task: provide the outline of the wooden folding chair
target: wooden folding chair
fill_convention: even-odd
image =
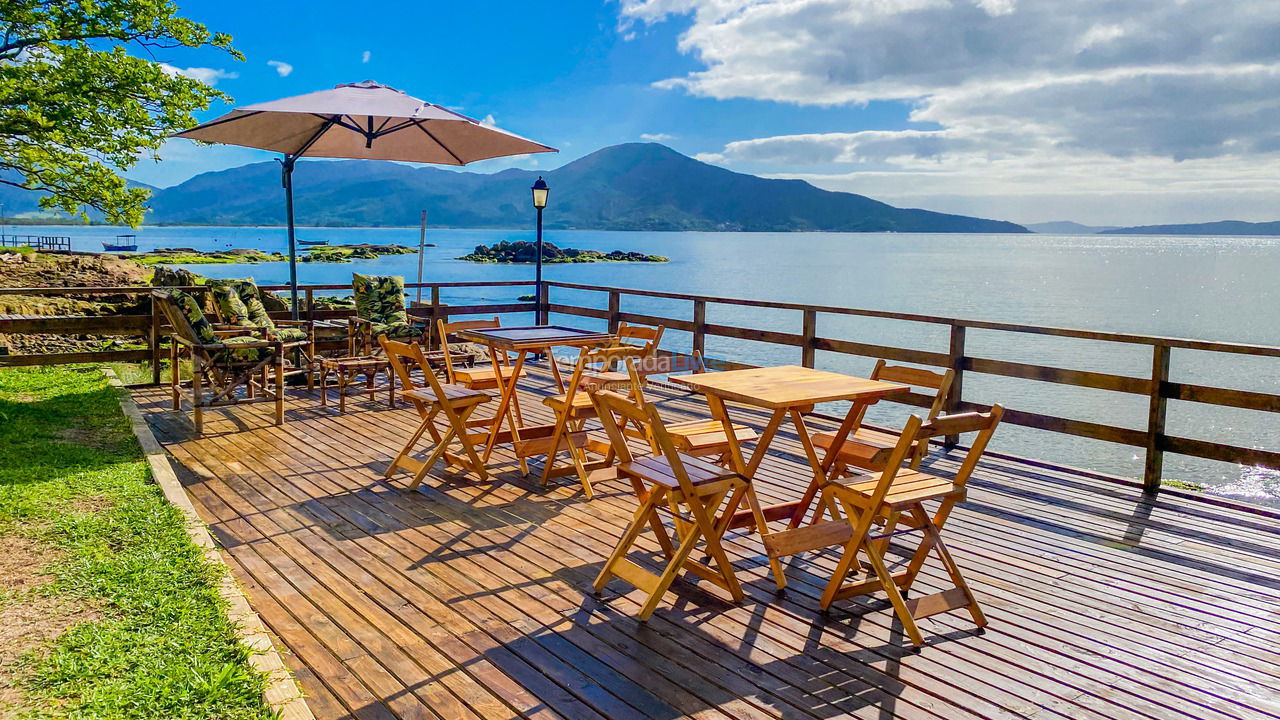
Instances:
[[[594,494],[590,479],[590,472],[603,466],[588,467],[586,450],[599,450],[583,430],[586,421],[598,416],[589,390],[594,389],[593,384],[583,381],[588,368],[597,365],[610,367],[629,358],[634,358],[642,354],[642,349],[634,346],[623,345],[606,347],[582,348],[574,372],[563,393],[544,398],[543,403],[555,413],[555,420],[550,436],[516,442],[516,452],[521,458],[536,454],[546,454],[541,481],[544,487],[554,474],[555,461],[561,452],[568,452],[588,499],[594,498]],[[609,454],[603,464],[611,464],[613,458]],[[612,454],[613,448],[607,445],[602,449]]]
[[[699,457],[714,456],[717,464],[727,467],[731,464],[730,444],[722,422],[715,418],[682,421],[668,425],[667,429],[678,449],[683,453]],[[734,423],[732,429],[739,445],[756,441],[759,437],[755,430],[745,425]],[[693,356],[696,372],[701,373],[709,371],[699,351],[694,350]]]
[[[971,413],[940,417],[924,425],[918,416],[911,416],[878,479],[842,479],[830,481],[823,487],[824,503],[835,500],[844,510],[846,519],[810,526],[814,531],[843,522],[849,526],[842,555],[820,600],[823,611],[838,599],[884,590],[915,647],[924,645],[916,620],[957,609],[967,609],[979,629],[988,624],[976,599],[939,535],[955,504],[965,499],[967,482],[1002,417],[1004,408],[996,404],[987,414]],[[900,467],[915,443],[927,442],[930,437],[967,433],[978,433],[957,474],[950,479]],[[930,552],[936,555],[952,581],[951,589],[909,600],[905,599]],[[918,532],[922,538],[905,570],[891,574],[884,559],[890,538]],[[847,585],[844,580],[855,569],[859,552],[865,553],[870,569],[865,579]],[[923,505],[930,501],[940,501],[932,517]],[[873,534],[877,521],[883,528]]]
[[[388,478],[398,469],[407,470],[415,475],[408,489],[416,489],[432,466],[442,458],[450,465],[456,465],[477,473],[482,480],[488,478],[488,473],[473,443],[486,437],[484,433],[468,434],[468,419],[478,406],[492,399],[486,392],[466,388],[459,385],[441,383],[432,370],[421,346],[415,342],[407,343],[392,341],[381,335],[378,340],[404,389],[403,397],[413,403],[421,417],[421,423],[383,474]],[[425,432],[431,436],[434,446],[426,461],[421,461],[411,456],[414,448]],[[427,386],[416,386],[412,377],[412,370],[415,366],[421,370]],[[448,423],[448,429],[442,436],[434,424],[438,415],[443,415]],[[448,446],[456,440],[461,447],[463,455],[451,452]]]
[[[641,498],[641,504],[592,586],[598,595],[615,575],[648,594],[639,614],[640,621],[647,621],[678,574],[687,571],[726,590],[736,603],[745,597],[721,542],[730,519],[745,498],[762,528],[764,517],[748,479],[705,460],[678,453],[654,405],[640,405],[609,390],[590,394],[599,418],[619,459],[618,474],[631,480]],[[661,574],[655,574],[626,558],[644,529],[653,528],[667,563]],[[635,458],[619,425],[619,418],[649,428],[655,454],[645,458]],[[659,514],[659,508],[669,510],[677,519],[674,545]],[[694,560],[689,555],[701,543],[711,563]],[[726,509],[717,521],[717,511],[727,502]]]
[[[632,357],[638,360],[643,360],[655,356],[665,328],[661,325],[653,327],[632,325],[622,322],[614,334],[616,345],[639,348],[639,352]],[[628,390],[633,379],[616,367],[606,366],[596,369],[589,369],[583,376],[594,388],[621,391]],[[643,368],[638,368],[637,372],[642,378],[645,374]]]
[[[883,469],[885,461],[900,438],[893,434],[860,426],[868,406],[863,405],[860,409],[853,428],[838,452],[833,467],[837,474],[845,475],[849,466],[875,471]],[[929,422],[938,417],[944,406],[954,380],[954,370],[942,372],[910,367],[889,365],[882,359],[876,363],[869,379],[904,384],[919,388],[933,390],[933,398],[924,422]],[[814,446],[828,453],[838,433],[831,431],[813,434],[812,438]],[[928,441],[915,443],[909,454],[911,468],[918,468],[928,452]]]

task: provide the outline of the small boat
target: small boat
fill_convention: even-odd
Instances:
[[[137,250],[136,235],[132,234],[116,235],[115,242],[102,241],[104,251],[111,252],[133,252]]]
[[[308,240],[298,239],[297,242],[299,245],[312,246],[320,246],[329,244],[329,240]]]

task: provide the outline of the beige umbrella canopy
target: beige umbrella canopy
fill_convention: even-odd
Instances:
[[[282,174],[286,197],[293,310],[298,314],[294,224],[291,175],[296,160],[301,157],[372,159],[454,165],[459,166],[489,158],[557,151],[551,148],[371,81],[338,85],[333,89],[239,108],[219,118],[173,136],[201,141],[250,147],[283,153]]]

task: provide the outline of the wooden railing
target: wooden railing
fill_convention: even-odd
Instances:
[[[548,282],[542,296],[550,312],[606,320],[614,330],[619,322],[656,324],[692,333],[692,348],[705,354],[707,336],[742,339],[798,348],[799,363],[812,368],[817,350],[951,369],[956,372],[946,411],[988,410],[989,406],[964,400],[964,379],[967,374],[981,374],[1038,381],[1147,397],[1149,403],[1145,430],[1141,430],[1008,408],[1003,419],[1012,424],[1141,448],[1145,454],[1143,485],[1149,492],[1159,490],[1165,452],[1246,465],[1280,468],[1280,453],[1166,434],[1167,402],[1171,399],[1268,412],[1280,412],[1280,395],[1169,381],[1170,351],[1177,349],[1280,358],[1280,347],[1028,325],[886,311],[754,300],[555,282]],[[1146,378],[969,356],[966,352],[966,331],[970,329],[1053,336],[1151,347],[1151,374]],[[927,350],[889,346],[821,336],[818,323],[822,315],[856,316],[943,326],[949,330],[946,349]],[[799,331],[792,333],[707,323],[707,305],[725,305],[800,312]],[[689,302],[689,315],[677,318],[625,311],[622,299],[633,296]],[[555,302],[549,295],[552,288],[606,293],[606,310]],[[913,393],[900,401],[927,407],[931,398]]]
[[[957,373],[946,411],[985,410],[988,406],[964,399],[965,376],[982,375],[1030,380],[1146,397],[1148,411],[1144,430],[1014,409],[1005,410],[1006,423],[1139,448],[1145,453],[1143,484],[1151,492],[1159,489],[1165,452],[1239,464],[1280,468],[1280,452],[1171,435],[1166,432],[1167,403],[1172,399],[1223,407],[1280,413],[1280,395],[1169,381],[1169,366],[1173,349],[1280,358],[1280,347],[1006,323],[928,315],[555,282],[547,282],[535,292],[540,302],[521,302],[449,305],[441,301],[441,290],[492,287],[534,287],[534,282],[499,282],[407,283],[407,291],[428,290],[431,299],[413,312],[432,319],[463,315],[531,313],[541,307],[551,313],[604,320],[612,331],[621,322],[661,325],[691,334],[690,349],[705,354],[707,336],[740,339],[796,348],[800,364],[813,367],[817,350],[950,369]],[[1150,375],[1139,377],[971,356],[966,350],[966,332],[970,329],[1079,339],[1150,347]],[[0,356],[0,365],[38,365],[107,361],[152,362],[154,380],[158,382],[164,326],[160,317],[154,313],[104,317],[0,316],[0,333],[48,333],[143,336],[146,348],[114,351]],[[934,349],[905,348],[821,335],[821,318],[827,316],[855,316],[945,327],[947,346]],[[707,322],[707,309],[714,304],[799,312],[797,332],[749,328]],[[116,288],[0,288],[0,295],[140,295],[149,293],[150,287]],[[302,316],[313,319],[334,319],[350,315],[349,310],[319,310],[315,303],[316,293],[350,291],[350,285],[311,285],[302,287]],[[689,302],[688,315],[667,317],[632,311],[624,307],[624,298],[648,298]],[[550,295],[556,289],[604,293],[602,308],[559,302]],[[917,393],[902,397],[901,402],[927,407],[929,399]],[[285,290],[285,286],[262,286],[266,290]],[[187,289],[203,292],[202,285]],[[288,312],[273,314],[284,319]]]

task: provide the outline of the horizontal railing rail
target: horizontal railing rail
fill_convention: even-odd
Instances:
[[[411,312],[431,321],[452,316],[546,312],[606,321],[612,331],[622,322],[656,325],[691,333],[690,350],[705,354],[707,337],[747,340],[797,349],[800,364],[813,368],[818,351],[952,369],[956,377],[946,411],[984,410],[987,406],[964,398],[965,376],[983,375],[1055,384],[1147,398],[1147,418],[1142,429],[1088,421],[1014,408],[1006,410],[1006,423],[1139,448],[1145,452],[1143,484],[1150,492],[1159,489],[1165,452],[1250,465],[1280,468],[1280,452],[1171,435],[1165,432],[1169,400],[1274,413],[1280,411],[1280,395],[1169,381],[1169,360],[1173,349],[1280,358],[1280,347],[1265,345],[1030,325],[932,315],[559,282],[546,282],[535,294],[537,301],[446,304],[440,298],[443,289],[536,287],[533,281],[451,282],[406,283],[407,295],[424,294]],[[973,356],[966,351],[966,332],[972,330],[1042,335],[1151,347],[1150,372],[1143,377]],[[34,365],[106,361],[152,361],[154,380],[158,382],[164,324],[161,316],[151,313],[101,317],[0,315],[0,333],[38,333],[144,337],[145,348],[86,352],[0,356],[0,365]],[[946,348],[923,349],[894,346],[820,335],[820,318],[826,315],[864,317],[945,327]],[[707,321],[707,307],[719,305],[795,311],[801,314],[795,332],[743,327]],[[0,295],[146,295],[152,287],[0,288]],[[301,285],[303,317],[315,320],[340,319],[353,314],[350,309],[319,309],[316,294],[351,290],[348,284]],[[625,297],[688,301],[690,311],[677,318],[624,308]],[[552,289],[587,291],[604,295],[603,308],[551,299]],[[902,397],[900,402],[927,407],[928,397],[914,393]],[[262,285],[263,290],[286,290],[286,285]],[[275,312],[272,317],[287,319],[289,312]],[[185,288],[201,292],[205,285]]]
[[[740,339],[798,348],[800,364],[813,368],[816,350],[950,369],[956,374],[946,411],[986,410],[989,406],[964,400],[964,375],[986,375],[1036,381],[1148,397],[1147,423],[1143,430],[1016,409],[1007,409],[1003,420],[1017,425],[1145,449],[1143,484],[1148,491],[1159,490],[1165,452],[1212,460],[1280,468],[1280,452],[1169,435],[1165,432],[1169,399],[1268,412],[1280,412],[1280,395],[1169,381],[1169,360],[1172,349],[1191,350],[1266,357],[1280,357],[1279,346],[1053,327],[899,312],[588,285],[579,283],[547,282],[547,287],[605,293],[607,309],[551,301],[549,291],[543,291],[550,312],[608,320],[613,330],[620,321],[660,325],[692,333],[692,348],[705,354],[706,336]],[[1140,377],[970,356],[965,348],[968,329],[1052,336],[1151,347],[1151,374]],[[819,336],[819,315],[853,316],[937,325],[949,329],[947,351],[897,347]],[[755,329],[706,322],[708,304],[797,311],[801,314],[799,332]],[[690,302],[690,313],[683,317],[665,317],[623,310],[623,298],[630,296]],[[914,394],[901,400],[914,405],[924,405],[927,398]]]

